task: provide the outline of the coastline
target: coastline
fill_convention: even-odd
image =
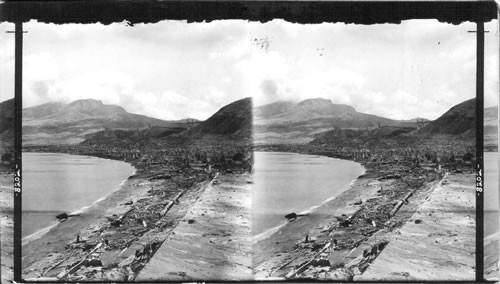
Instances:
[[[358,177],[349,188],[313,211],[310,215],[301,217],[294,221],[287,223],[272,234],[255,242],[253,248],[255,256],[255,260],[254,273],[257,280],[262,280],[271,278],[278,279],[284,279],[286,272],[286,267],[290,268],[305,261],[309,256],[306,251],[296,245],[303,243],[306,235],[316,243],[322,242],[324,237],[320,236],[333,225],[333,216],[351,215],[358,210],[360,206],[356,205],[347,205],[353,203],[359,199],[364,200],[368,199],[374,195],[378,189],[377,184],[372,182],[373,172],[365,167],[365,173]],[[284,267],[282,266],[292,260],[289,264]]]
[[[79,216],[72,217],[54,227],[41,238],[29,242],[23,248],[23,279],[31,281],[127,281],[134,279],[159,248],[171,231],[175,229],[206,189],[212,178],[201,166],[185,166],[177,163],[155,164],[137,162],[132,164],[136,170],[135,174],[129,177],[120,189],[94,204]],[[97,250],[102,266],[96,269],[86,265],[75,269],[71,268],[74,264],[86,259],[86,254],[91,247]],[[246,171],[241,167],[236,165],[223,171],[236,173]],[[168,206],[167,214],[163,213]],[[137,254],[141,250],[145,254]]]
[[[125,185],[125,184],[131,177],[135,176],[137,172],[137,168],[131,163],[121,161],[128,164],[134,168],[134,170],[127,178],[123,179],[120,183],[116,188],[116,190],[111,192],[104,196],[98,198],[91,203],[83,206],[75,210],[70,212],[65,212],[71,215],[82,214],[92,210],[101,202],[111,197],[111,195],[117,191],[121,190]],[[31,242],[41,238],[63,222],[55,221],[54,223],[46,227],[40,229],[22,238],[22,245],[24,246]],[[70,217],[74,222],[78,216]],[[64,155],[70,155],[72,154],[68,154],[62,153]],[[81,155],[72,155],[74,156],[83,156]],[[95,157],[101,159],[106,159],[99,157]],[[71,221],[69,219],[64,222]],[[56,154],[61,154],[60,152]]]
[[[360,163],[359,163],[363,168],[363,172],[356,178],[351,181],[344,191],[338,193],[326,199],[318,204],[316,204],[296,214],[313,214],[322,207],[332,202],[342,194],[352,188],[358,179],[362,178],[367,173],[367,169]],[[284,219],[282,223],[278,225],[268,229],[258,234],[253,236],[253,242],[254,244],[264,240],[270,237],[288,224],[290,223]],[[329,156],[324,156],[327,157]]]
[[[133,164],[125,161],[120,161],[130,165],[133,169],[133,172],[126,178],[121,181],[114,191],[110,192],[106,195],[98,197],[97,199],[88,204],[74,210],[70,210],[70,212],[64,212],[70,215],[83,214],[93,210],[98,210],[95,208],[101,202],[109,198],[112,198],[112,195],[117,191],[122,190],[128,180],[135,176],[138,170],[136,166]],[[59,225],[63,223],[63,222],[56,221],[48,226],[41,228],[34,232],[22,238],[22,247],[33,241],[41,238]],[[38,152],[30,152],[28,153],[47,154],[51,154],[66,155],[80,157],[91,157],[99,159],[110,160],[114,160],[101,157],[88,156],[84,155],[76,155],[64,153]],[[77,222],[78,216],[74,216],[64,222],[72,221]],[[117,160],[114,161],[119,161],[121,160]]]
[[[429,197],[443,178],[433,169],[427,168],[415,170],[399,164],[378,166],[362,163],[366,170],[365,174],[356,179],[351,187],[336,198],[326,203],[308,216],[304,216],[280,228],[268,237],[255,241],[253,249],[255,253],[254,272],[258,280],[286,279],[295,278],[340,280],[352,280],[357,275],[362,274],[370,264],[380,254],[370,256],[370,261],[363,260],[363,251],[381,245],[381,235],[389,236],[394,235],[397,229],[410,222],[412,217],[418,209],[418,205],[424,200]],[[404,195],[409,196],[406,202],[392,218],[380,218],[374,214],[374,209],[381,209],[386,212],[394,206]],[[345,242],[340,249],[325,251],[319,255],[315,255],[321,247],[328,244],[334,239],[340,243]],[[416,180],[426,180],[411,191],[407,185],[405,189],[401,187],[401,179],[410,183]],[[352,218],[348,228],[339,227],[339,220]],[[471,169],[464,169],[464,174],[453,173],[461,177],[470,176]],[[375,226],[366,226],[367,221],[375,221]],[[321,259],[328,260],[328,265],[322,264]],[[349,243],[348,237],[354,239],[354,243]],[[307,234],[308,242],[304,242]],[[311,265],[303,265],[309,261]],[[366,218],[372,215],[376,218]],[[405,175],[393,174],[397,172]],[[378,221],[385,221],[381,225]],[[362,278],[367,281],[371,278]]]
[[[119,188],[108,195],[104,197],[100,197],[91,204],[78,209],[74,212],[81,211],[79,216],[70,217],[66,222],[59,222],[51,226],[44,228],[37,232],[46,231],[38,235],[34,238],[27,240],[23,240],[23,275],[25,275],[25,268],[32,266],[33,263],[39,262],[43,262],[47,256],[56,255],[64,250],[65,245],[76,237],[80,231],[85,232],[88,228],[99,226],[103,223],[102,219],[112,211],[122,211],[124,206],[119,205],[131,199],[136,199],[145,195],[147,189],[139,186],[139,184],[147,181],[144,177],[136,175],[139,170],[135,165],[128,163],[133,166],[135,170],[133,174],[128,177]],[[31,273],[26,276],[31,278]],[[32,268],[36,270],[37,266]]]
[[[431,168],[424,168],[410,174],[407,167],[397,164],[379,166],[362,164],[366,172],[353,180],[352,185],[342,193],[313,210],[309,216],[303,216],[292,222],[287,223],[269,236],[259,240],[226,236],[218,237],[231,240],[233,246],[244,239],[252,244],[249,250],[254,256],[251,269],[256,279],[279,279],[308,278],[338,280],[353,280],[393,279],[394,273],[385,278],[376,278],[371,273],[384,258],[385,254],[401,228],[414,224],[417,212],[423,203],[431,198],[441,180],[449,180],[449,177],[442,178]],[[152,230],[136,240],[121,254],[116,249],[109,252],[104,252],[106,261],[105,268],[126,263],[137,249],[144,248],[152,240],[158,240],[158,253],[164,246],[174,250],[184,247],[192,250],[179,236],[176,242],[169,246],[165,241],[180,232],[185,232],[186,227],[194,227],[200,224],[196,222],[187,226],[187,221],[199,213],[200,205],[204,203],[210,181],[205,179],[196,184],[180,201],[181,206],[174,206],[168,227],[161,230]],[[145,173],[146,167],[137,167],[135,175],[130,176],[124,184],[135,195],[129,196],[122,195],[122,201],[134,200],[132,206],[117,205],[92,216],[83,216],[91,225],[81,227],[83,238],[91,239],[93,234],[106,235],[109,231],[109,223],[104,218],[113,214],[122,215],[136,205],[148,207],[156,206],[155,202],[144,204],[137,203],[143,198],[147,200],[159,197],[149,192],[153,183],[155,190],[159,184],[166,185],[151,178],[160,171]],[[388,224],[377,224],[377,231],[358,239],[360,230],[356,233],[358,224],[356,220],[363,211],[364,207],[392,205],[408,192],[397,191],[398,183],[401,179],[411,180],[422,179],[426,180],[401,208]],[[39,259],[40,263],[36,263],[30,267],[33,271],[24,270],[26,278],[54,277],[64,270],[64,266],[70,265],[81,257],[74,245],[75,230],[68,233],[71,237],[61,241],[63,247],[57,246],[49,240],[45,243],[39,242],[41,246],[51,245],[60,248]],[[294,271],[314,256],[324,244],[331,240],[332,233],[347,233],[347,238],[337,237],[338,242],[343,242],[350,238],[360,241],[355,248],[336,251],[328,256],[329,261],[345,265],[358,261],[349,267],[354,273],[345,268],[333,270],[327,269],[320,265],[312,265],[300,274],[289,276]],[[123,275],[115,269],[111,269],[101,276],[84,268],[82,273],[76,273],[71,280],[94,280],[120,281],[124,280]],[[365,250],[379,243],[381,239],[390,240],[389,245],[371,260],[367,267],[362,266],[359,258]],[[353,228],[339,228],[339,221],[334,217],[342,217],[342,213],[346,217],[354,216]],[[168,279],[186,280],[209,279],[182,273],[178,275],[169,274]],[[145,268],[154,267],[149,260],[159,259],[159,264],[163,261],[160,254],[153,254],[144,265]],[[498,246],[498,234],[490,238],[491,242],[485,242],[489,247]],[[204,265],[199,275],[208,275],[214,269]],[[466,167],[463,173],[452,173],[457,177],[473,176]],[[205,226],[200,226],[195,232],[213,233]],[[244,264],[233,269],[248,272],[248,264]],[[224,173],[216,179],[223,180],[232,175]],[[397,279],[412,279],[403,274],[399,274]],[[168,170],[179,175],[180,171],[175,167]],[[221,193],[223,198],[230,198],[232,193]],[[146,279],[140,271],[136,279]],[[397,173],[407,173],[407,176],[397,177]],[[303,242],[306,234],[309,238],[309,243]],[[220,224],[228,222],[229,218],[224,218]],[[219,256],[217,261],[224,261],[224,256]],[[461,255],[461,251],[454,251],[454,255]],[[458,197],[465,198],[459,191]],[[426,223],[424,217],[417,217]],[[59,266],[52,268],[55,264],[60,262]],[[246,278],[237,278],[233,279],[250,280]],[[169,196],[178,192],[173,190]],[[79,226],[67,226],[74,229]],[[222,278],[211,278],[218,281]],[[357,229],[365,229],[364,225]],[[386,178],[392,174],[393,178]],[[208,246],[214,244],[209,241]],[[359,221],[366,220],[360,217]],[[461,224],[456,224],[455,229]]]
[[[258,214],[263,214],[260,208],[265,212],[273,208],[272,213],[265,217],[275,222],[265,220],[260,224],[254,224],[253,243],[258,242],[270,236],[288,223],[285,214],[294,213],[300,215],[311,214],[343,193],[351,188],[357,179],[364,175],[367,171],[366,167],[360,162],[318,154],[267,151],[263,152],[256,151],[256,159],[262,162],[256,162],[257,167],[262,164],[256,171],[254,176],[256,184],[262,182],[266,185],[256,185],[257,198],[253,196],[253,202],[263,202],[266,206],[257,203],[253,210],[258,222],[263,219]],[[264,189],[274,191],[276,187],[278,193],[266,194],[261,193]],[[273,182],[269,179],[285,180],[283,184]],[[288,192],[291,191],[304,192],[304,196]],[[282,174],[284,172],[294,176],[289,178]],[[275,200],[276,205],[267,200]],[[265,164],[264,161],[268,161],[271,166]],[[291,163],[298,166],[287,166]],[[332,169],[339,173],[331,173]],[[304,200],[298,204],[297,200]],[[279,173],[273,174],[278,169]],[[271,173],[264,174],[267,170]],[[266,179],[270,184],[265,184]],[[282,188],[287,188],[283,192]],[[262,195],[267,197],[262,199]],[[300,167],[300,173],[297,168]]]

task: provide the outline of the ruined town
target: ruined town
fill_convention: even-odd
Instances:
[[[212,279],[294,279],[299,278],[345,280],[389,279],[406,280],[438,278],[440,271],[454,269],[453,279],[469,279],[474,271],[474,250],[475,212],[473,199],[475,144],[471,129],[475,118],[471,115],[467,126],[460,127],[461,139],[456,139],[456,134],[430,134],[425,131],[442,122],[415,123],[414,128],[377,125],[366,130],[335,129],[320,134],[308,144],[252,144],[247,125],[239,125],[247,129],[228,140],[216,135],[197,136],[195,127],[186,131],[190,136],[179,135],[163,140],[149,136],[147,130],[106,130],[86,136],[86,140],[77,145],[29,146],[25,151],[87,155],[125,161],[135,166],[136,172],[121,188],[88,213],[80,215],[63,214],[56,216],[62,222],[49,233],[24,245],[23,271],[26,279],[60,281],[110,280],[117,281]],[[348,190],[310,214],[303,216],[294,212],[284,216],[289,222],[278,231],[264,239],[253,239],[251,232],[251,197],[253,153],[257,152],[289,152],[351,160],[362,164],[365,171]],[[453,252],[460,262],[446,263],[429,251]],[[195,262],[208,255],[205,264],[190,268],[191,261]],[[237,261],[221,264],[228,256]],[[409,267],[403,264],[408,261],[419,262]],[[198,123],[201,127],[210,124],[206,122]],[[426,246],[425,252],[417,248]],[[249,100],[245,109],[249,112]],[[471,100],[464,105],[475,103]],[[63,222],[68,219],[76,222]]]
[[[48,4],[0,2],[0,28],[5,31],[0,49],[6,61],[0,68],[10,83],[1,90],[0,105],[0,143],[1,283],[53,283],[246,282],[357,282],[499,281],[498,170],[498,65],[498,36],[497,7],[492,1],[440,3],[370,3],[343,1],[290,1],[286,3],[259,1],[54,1]]]
[[[41,238],[29,242],[23,246],[23,274],[26,279],[42,281],[132,281],[142,279],[140,273],[166,240],[173,237],[175,229],[185,222],[190,227],[195,227],[205,219],[211,220],[214,227],[217,223],[213,215],[217,213],[214,207],[218,204],[223,212],[238,216],[247,223],[241,229],[246,229],[246,235],[235,240],[235,244],[242,242],[241,238],[250,238],[249,206],[234,207],[229,201],[215,200],[208,209],[193,217],[189,217],[200,199],[213,190],[226,195],[230,192],[238,202],[248,203],[251,180],[252,154],[250,134],[251,110],[251,99],[245,99],[234,103],[209,119],[187,129],[188,133],[168,140],[153,138],[146,133],[148,129],[125,131],[107,129],[90,136],[79,145],[27,146],[22,150],[36,152],[65,153],[75,155],[86,155],[124,161],[133,165],[136,169],[135,175],[129,177],[119,190],[83,214],[62,213],[56,216],[61,223]],[[236,228],[221,228],[209,234],[219,239],[237,233]],[[211,134],[208,129],[214,119],[220,124],[228,124],[224,134]],[[174,279],[183,275],[180,270],[178,275],[174,273],[165,279]],[[238,250],[237,254],[250,254],[250,245],[247,252]],[[251,259],[247,255],[247,270]],[[239,277],[250,277],[248,272]],[[238,197],[235,192],[241,192],[242,196]],[[197,236],[203,237],[201,230]],[[144,274],[152,277],[152,272]]]

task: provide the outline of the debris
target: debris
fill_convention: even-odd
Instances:
[[[173,177],[170,175],[158,175],[151,177],[149,180],[167,179],[171,179]]]
[[[121,220],[117,219],[112,221],[111,221],[110,225],[113,227],[119,227],[123,225],[123,222]]]
[[[315,259],[311,264],[311,266],[326,266],[330,267],[331,265],[328,259],[322,258],[318,258],[320,259]]]
[[[62,213],[56,216],[56,218],[60,221],[66,221],[69,217],[70,216],[66,213]]]
[[[339,226],[342,227],[348,227],[353,223],[350,220],[346,219],[341,221],[340,220]]]
[[[196,220],[190,219],[188,220],[188,224],[192,224],[196,222],[194,221]]]
[[[171,208],[174,204],[178,204],[178,199],[184,194],[186,190],[184,190],[180,192],[180,193],[175,196],[173,200],[169,201],[162,211],[160,212],[160,216],[163,217]]]
[[[101,266],[101,267],[103,266],[101,260],[95,257],[94,258],[86,259],[86,261],[84,261],[83,265],[86,266],[96,267]]]
[[[379,180],[394,179],[400,179],[401,177],[401,175],[397,174],[390,174],[383,176],[377,179]]]
[[[77,263],[69,269],[60,273],[60,274],[56,277],[60,279],[65,277],[75,272],[86,262],[87,258],[100,248],[102,245],[102,243],[98,243],[94,248],[94,249],[85,256],[84,259]]]
[[[308,261],[303,265],[296,270],[289,273],[285,276],[288,280],[298,274],[302,273],[304,271],[313,263],[317,256],[324,252],[326,249],[330,247],[331,243],[332,242],[328,242],[320,251],[313,256],[311,260]]]
[[[398,211],[400,208],[405,202],[408,203],[408,198],[417,190],[415,189],[408,193],[404,198],[397,202],[393,209],[390,213],[390,217],[394,216]]]

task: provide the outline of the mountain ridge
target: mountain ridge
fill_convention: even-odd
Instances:
[[[322,132],[334,129],[346,128],[363,129],[371,129],[383,126],[388,126],[412,128],[416,129],[417,125],[416,120],[395,120],[371,114],[359,112],[353,107],[345,104],[334,104],[331,100],[322,98],[312,98],[296,103],[280,101],[254,108],[255,116],[254,122],[256,126],[254,130],[256,144],[276,143],[282,141],[286,141],[286,143],[302,143],[309,142],[315,139],[315,135]]]
[[[43,144],[75,144],[81,142],[85,139],[85,135],[105,129],[133,129],[146,128],[154,126],[171,128],[175,128],[175,132],[182,131],[187,128],[187,121],[166,121],[142,115],[127,112],[123,107],[115,105],[107,105],[98,100],[92,99],[84,99],[82,100],[77,100],[67,104],[61,103],[48,103],[37,106],[26,108],[23,112],[23,143],[32,145]]]
[[[419,134],[440,134],[461,135],[467,133],[471,135],[475,135],[476,125],[476,98],[470,99],[455,105],[435,120],[430,122],[416,132]]]
[[[196,126],[184,132],[180,135],[201,135],[205,134],[222,135],[237,135],[246,136],[251,135],[252,123],[252,98],[243,98],[224,106],[206,120],[201,122]]]

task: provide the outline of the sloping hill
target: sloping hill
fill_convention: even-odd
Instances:
[[[200,123],[196,126],[183,133],[185,135],[205,135],[207,134],[218,135],[246,136],[250,137],[252,128],[252,98],[245,98],[229,104],[223,107],[208,119]]]
[[[13,138],[14,132],[14,98],[3,102],[0,102],[0,140],[4,141],[2,140]]]
[[[316,134],[335,129],[347,128],[352,129],[361,129],[366,130],[385,126],[404,127],[416,129],[417,125],[415,121],[411,120],[405,121],[398,121],[374,115],[358,112],[351,106],[343,104],[334,104],[329,100],[321,98],[308,99],[296,104],[292,104],[288,102],[278,102],[271,104],[258,107],[254,109],[255,118],[254,121],[254,136],[255,142],[259,144],[272,143],[303,143],[312,141]]]
[[[11,99],[0,103],[0,168],[5,165],[9,162],[13,161],[14,139],[14,99]]]
[[[474,98],[463,102],[454,106],[437,119],[429,123],[418,131],[418,134],[444,134],[459,135],[468,133],[475,136],[476,122],[476,99]]]
[[[49,102],[51,103],[47,103],[33,107],[23,109],[23,120],[27,121],[30,120],[38,119],[55,114],[61,110],[65,107],[65,104],[57,102]]]
[[[252,102],[251,98],[246,98],[229,104],[223,107],[205,121],[200,122],[192,119],[182,120],[185,125],[181,133],[173,127],[168,128],[156,126],[142,130],[130,130],[108,129],[86,135],[83,144],[88,145],[106,145],[112,147],[124,147],[135,148],[141,145],[145,147],[202,147],[209,146],[228,147],[249,146],[252,140]],[[175,129],[176,133],[172,132]]]
[[[340,129],[332,130],[317,134],[311,144],[320,145],[327,145],[348,146],[352,147],[359,146],[369,147],[368,146],[384,147],[389,144],[401,146],[406,145],[451,145],[463,143],[470,145],[474,145],[475,139],[475,99],[471,99],[453,107],[437,119],[428,123],[421,128],[415,131],[415,127],[393,126],[383,126],[371,129]]]
[[[174,128],[175,134],[187,128],[187,122],[166,121],[127,112],[126,110],[119,106],[113,105],[105,105],[100,101],[92,99],[74,101],[70,104],[50,103],[28,108],[23,111],[23,143],[32,145],[43,144],[74,144],[83,141],[85,135],[91,133],[107,129],[132,129],[147,128],[156,126],[161,127]],[[163,128],[163,132],[169,130]]]
[[[292,102],[286,101],[278,101],[280,102],[276,102],[261,106],[253,109],[253,114],[254,118],[259,119],[266,118],[285,113],[291,109],[296,105]]]

